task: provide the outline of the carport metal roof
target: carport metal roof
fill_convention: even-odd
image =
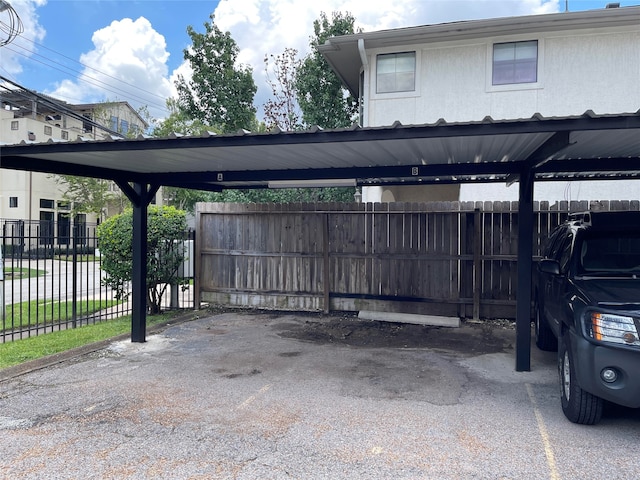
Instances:
[[[640,149],[640,112],[617,115],[597,115],[587,112],[579,117],[546,118],[536,115],[528,119],[496,121],[488,117],[479,122],[449,123],[442,120],[432,124],[361,128],[326,131],[317,128],[301,132],[252,133],[244,132],[229,135],[177,136],[166,138],[139,137],[135,139],[79,140],[68,142],[26,143],[2,146],[2,168],[91,176],[126,182],[135,182],[213,190],[228,188],[267,188],[269,180],[356,179],[358,184],[418,183],[503,181],[525,167],[533,170],[537,180],[565,178],[576,179],[621,177],[640,177],[640,167],[636,162]]]
[[[119,139],[96,141],[53,142],[2,146],[0,164],[2,168],[105,178],[116,181],[134,204],[134,257],[132,341],[144,341],[146,316],[145,291],[146,263],[146,209],[150,200],[161,185],[211,190],[230,188],[267,188],[270,181],[333,179],[354,179],[360,185],[457,183],[519,180],[519,211],[518,280],[520,287],[517,302],[516,370],[530,370],[530,319],[532,256],[533,184],[535,180],[569,179],[640,178],[640,112],[601,116],[589,111],[579,116],[548,118],[536,115],[528,119],[497,121],[489,118],[476,122],[447,123],[444,119],[433,124],[362,128],[325,131],[317,128],[302,132],[278,132],[263,134],[241,132],[234,135],[190,137]]]

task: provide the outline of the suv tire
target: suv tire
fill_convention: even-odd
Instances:
[[[570,344],[570,339],[568,331],[563,337],[559,344],[558,357],[562,409],[564,414],[571,422],[586,425],[592,425],[598,423],[601,418],[603,407],[603,400],[600,398],[582,389],[577,382],[575,371],[573,355]]]
[[[538,305],[536,303],[534,324],[535,328],[535,343],[538,348],[543,351],[558,351],[558,341],[545,318],[543,316]]]

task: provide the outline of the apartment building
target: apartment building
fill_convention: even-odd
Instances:
[[[71,141],[82,139],[98,140],[107,135],[134,136],[148,129],[148,123],[126,102],[111,102],[87,104],[70,104],[48,96],[22,89],[8,90],[4,88],[0,96],[0,145],[7,144]],[[0,220],[2,224],[11,226],[20,225],[20,229],[33,227],[41,229],[39,235],[46,237],[49,244],[58,244],[69,238],[70,223],[83,224],[95,224],[105,217],[119,212],[126,203],[115,183],[109,186],[114,194],[112,203],[103,211],[102,215],[80,213],[71,218],[74,205],[70,205],[64,198],[64,185],[58,182],[55,176],[37,172],[26,172],[3,169],[0,150]]]

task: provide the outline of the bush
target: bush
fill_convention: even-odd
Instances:
[[[146,279],[147,295],[147,304],[151,314],[159,313],[163,295],[170,284],[185,285],[187,280],[178,278],[178,269],[184,260],[184,251],[182,239],[187,228],[185,212],[172,207],[164,207],[150,206],[148,212],[147,255],[147,275]],[[97,227],[98,244],[101,254],[101,267],[107,274],[103,282],[115,290],[117,299],[124,299],[128,297],[133,268],[132,247],[133,225],[133,212],[130,208],[123,213],[111,217]]]

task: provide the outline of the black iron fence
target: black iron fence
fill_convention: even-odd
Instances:
[[[0,274],[0,342],[9,341],[100,322],[131,314],[131,302],[126,298],[119,298],[114,291],[102,282],[106,274],[102,268],[102,258],[96,233],[96,225],[80,222],[68,222],[9,220],[0,219],[0,246],[2,270]],[[184,252],[185,260],[179,269],[179,277],[187,280],[185,285],[169,285],[163,298],[162,310],[193,308],[193,287],[194,231],[186,231],[183,238],[175,239],[173,243]]]

